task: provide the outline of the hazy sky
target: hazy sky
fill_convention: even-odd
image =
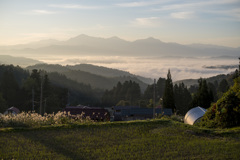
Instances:
[[[240,0],[138,0],[48,0],[0,0],[0,45],[25,43],[43,39],[53,39],[64,40],[82,34],[99,37],[108,37],[117,36],[126,40],[135,40],[141,38],[154,37],[165,42],[176,42],[182,44],[200,43],[209,44],[207,43],[235,47],[240,47]]]

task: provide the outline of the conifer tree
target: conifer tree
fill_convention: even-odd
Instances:
[[[163,78],[160,77],[157,82],[156,87],[157,94],[156,92],[157,96],[157,98],[162,98],[164,93],[165,88],[165,84],[166,80],[167,79]]]
[[[4,99],[6,100],[8,107],[15,106],[17,105],[16,98],[19,95],[17,95],[20,89],[18,84],[13,74],[13,73],[12,69],[9,70],[4,72],[4,73],[0,82],[0,90],[2,93]]]
[[[173,84],[172,82],[170,70],[168,70],[167,78],[166,80],[164,93],[163,98],[163,107],[166,108],[171,108],[174,113],[175,108],[176,110],[174,98],[173,88]]]
[[[229,89],[229,85],[226,79],[222,79],[218,87],[218,91],[224,93]]]
[[[180,83],[179,85],[175,84],[174,87],[174,98],[176,106],[176,111],[178,114],[185,115],[188,110],[189,107],[192,100],[192,98],[190,93],[187,88],[184,84],[185,83]]]
[[[197,93],[194,94],[192,103],[191,108],[193,108],[199,106],[205,108],[209,108],[211,103],[212,101],[213,103],[213,92],[208,89],[208,86],[206,80],[201,78],[201,79],[198,80],[199,86]]]

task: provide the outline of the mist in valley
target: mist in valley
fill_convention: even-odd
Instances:
[[[220,58],[206,57],[193,58],[193,57],[138,57],[114,56],[56,56],[52,56],[41,55],[29,57],[35,59],[36,59],[42,62],[50,64],[70,65],[85,64],[91,64],[99,66],[127,71],[133,74],[138,75],[149,78],[156,79],[160,77],[166,77],[169,68],[172,74],[172,79],[175,81],[185,79],[191,79],[206,78],[217,75],[222,74],[227,74],[235,71],[238,67],[238,57],[224,57]],[[227,65],[229,67],[223,67]]]

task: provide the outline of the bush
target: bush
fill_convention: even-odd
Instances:
[[[233,86],[225,93],[223,95],[216,103],[211,105],[211,106],[207,111],[203,117],[202,121],[201,121],[200,125],[208,127],[218,127],[223,128],[236,126],[240,126],[240,77],[236,79],[235,80],[234,86]]]
[[[172,114],[170,118],[175,121],[182,122],[183,122],[184,117],[179,115],[173,114],[173,116]]]

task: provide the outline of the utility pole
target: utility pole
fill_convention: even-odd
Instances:
[[[46,112],[46,106],[47,98],[45,98],[44,103],[44,115]]]
[[[153,120],[155,117],[155,95],[156,91],[155,90],[155,86],[156,80],[154,79],[153,92]]]
[[[44,75],[43,77],[43,72],[40,71],[40,77],[41,75],[40,79],[41,77],[41,82],[40,86],[41,84],[40,89],[40,115],[44,115],[42,113],[43,107],[42,109],[43,95],[43,87],[44,77],[43,79]]]
[[[34,111],[34,88],[32,88],[32,111]]]
[[[40,88],[41,86],[40,91],[40,115],[42,115],[42,102],[43,92],[42,94],[43,90],[43,81],[41,77],[41,84]]]
[[[239,61],[238,71],[238,75],[240,78],[240,57],[238,57]]]

